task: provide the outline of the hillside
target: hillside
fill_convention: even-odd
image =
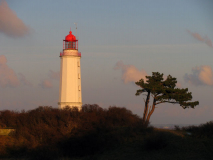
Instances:
[[[176,127],[176,130],[157,129],[150,126],[147,128],[141,125],[141,118],[124,108],[114,107],[110,107],[107,109],[103,109],[97,105],[84,105],[82,111],[67,108],[62,110],[49,107],[40,107],[26,112],[4,111],[0,111],[0,128],[13,128],[17,130],[13,135],[7,136],[0,136],[0,159],[7,159],[64,159],[66,160],[71,159],[82,160],[86,159],[99,160],[120,160],[130,159],[134,160],[145,159],[151,160],[180,159],[194,160],[199,159],[212,159],[213,155],[213,141],[212,137],[213,127],[213,123],[209,122],[197,127],[191,126],[183,128]]]

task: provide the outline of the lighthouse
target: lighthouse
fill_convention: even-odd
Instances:
[[[58,101],[59,108],[63,108],[67,106],[71,107],[77,107],[80,111],[82,107],[81,81],[81,63],[80,65],[81,54],[78,50],[78,39],[72,34],[71,29],[68,35],[67,35],[63,41],[63,50],[60,54],[60,59],[61,63],[60,68],[60,77],[59,98],[59,103]]]

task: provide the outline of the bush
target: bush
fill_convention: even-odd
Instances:
[[[193,126],[183,127],[182,130],[184,130],[188,132],[191,132],[193,137],[200,138],[212,138],[213,136],[213,121],[209,121],[211,122],[208,122],[204,124],[202,124],[198,126]]]
[[[14,141],[12,147],[8,148],[8,153],[13,153],[13,156],[18,156],[25,155],[30,157],[34,157],[34,159],[53,159],[63,155],[68,157],[79,156],[85,156],[101,152],[106,149],[109,149],[119,144],[123,143],[127,139],[136,136],[147,129],[140,125],[141,119],[125,108],[120,108],[115,106],[104,109],[95,104],[93,105],[87,104],[83,106],[81,112],[76,108],[71,108],[67,107],[63,109],[58,109],[47,106],[41,106],[33,110],[28,111],[16,112],[6,110],[0,112],[0,125],[6,127],[13,127],[17,130],[14,136]],[[41,152],[41,150],[46,152]]]

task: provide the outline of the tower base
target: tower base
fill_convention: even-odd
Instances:
[[[58,102],[59,108],[62,109],[66,107],[74,108],[75,107],[79,109],[77,110],[82,110],[82,103],[80,102]]]

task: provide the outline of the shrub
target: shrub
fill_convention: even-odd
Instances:
[[[74,156],[81,156],[90,155],[113,147],[124,142],[128,138],[136,136],[142,132],[140,131],[145,131],[144,127],[140,125],[141,119],[125,108],[120,108],[115,106],[104,109],[95,104],[91,105],[87,104],[83,106],[81,112],[76,108],[71,108],[67,107],[63,109],[58,109],[47,106],[41,106],[35,109],[28,111],[15,112],[6,110],[0,112],[0,125],[6,127],[14,127],[16,130],[14,137],[15,142],[13,143],[13,147],[8,149],[8,153],[13,153],[13,156],[17,156],[26,155],[34,157],[37,159],[52,159],[62,155],[71,157]],[[40,152],[41,150],[46,152]]]
[[[209,121],[211,122],[208,122],[204,124],[202,124],[198,126],[192,126],[184,127],[181,129],[192,133],[192,136],[198,138],[212,138],[213,136],[213,121]]]

